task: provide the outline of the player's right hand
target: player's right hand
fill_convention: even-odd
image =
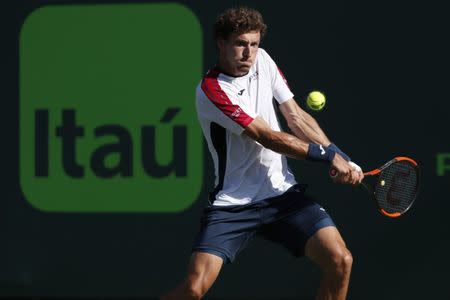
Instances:
[[[331,169],[335,171],[336,175],[332,177],[333,181],[339,183],[356,185],[360,184],[364,176],[363,176],[362,172],[359,172],[337,153],[336,154],[331,163]]]

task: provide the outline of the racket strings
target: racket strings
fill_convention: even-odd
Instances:
[[[376,185],[375,193],[377,201],[380,207],[389,213],[393,213],[398,212],[403,213],[409,208],[415,199],[417,193],[418,181],[418,175],[416,167],[411,163],[407,161],[397,161],[383,170],[379,177],[379,181]]]

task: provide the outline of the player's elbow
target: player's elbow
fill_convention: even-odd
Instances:
[[[270,129],[268,130],[263,131],[265,132],[260,132],[260,133],[255,139],[256,141],[266,148],[270,149],[274,148],[273,147],[276,143],[277,138],[276,136],[276,132]]]
[[[262,120],[258,118],[257,119],[246,128],[245,127],[244,133],[252,139],[256,141],[265,147],[266,147],[271,144],[275,137],[275,132]]]

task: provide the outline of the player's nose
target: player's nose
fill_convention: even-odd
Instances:
[[[243,51],[242,55],[245,60],[249,58],[251,49],[250,50],[250,46],[246,46]]]

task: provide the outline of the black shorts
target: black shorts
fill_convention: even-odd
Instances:
[[[259,235],[266,239],[283,245],[295,256],[303,256],[306,242],[319,229],[329,226],[335,226],[331,218],[321,206],[305,193],[306,185],[295,185],[281,195],[244,205],[222,206],[209,205],[204,211],[201,220],[200,229],[193,246],[193,252],[207,252],[221,257],[225,263],[231,263],[254,235]]]

